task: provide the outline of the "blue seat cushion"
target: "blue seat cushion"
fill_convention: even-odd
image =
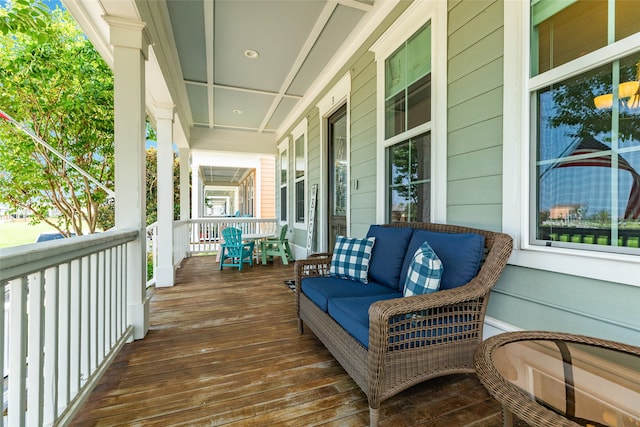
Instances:
[[[378,301],[402,297],[402,293],[396,292],[391,294],[375,295],[356,297],[334,298],[330,299],[328,305],[328,314],[349,333],[353,337],[368,349],[369,331],[369,317],[368,310],[371,304]]]
[[[405,228],[385,227],[378,225],[371,225],[366,237],[375,237],[375,244],[373,248],[369,265],[369,278],[373,281],[395,290],[401,290],[405,282],[400,282],[400,276],[407,249],[413,232],[413,228],[403,227]]]
[[[427,241],[440,260],[444,269],[440,284],[440,290],[452,289],[464,285],[477,275],[484,253],[484,236],[474,233],[447,233],[422,230],[415,230],[407,249],[400,279],[400,283],[405,283],[409,266],[417,249],[426,241]]]
[[[363,296],[382,295],[395,293],[391,289],[371,281],[366,284],[351,280],[332,277],[307,277],[302,280],[301,284],[302,292],[321,309],[327,313],[329,299],[337,298]]]

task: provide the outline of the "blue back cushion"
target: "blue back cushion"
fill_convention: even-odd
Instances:
[[[399,228],[385,227],[378,225],[371,225],[366,237],[375,237],[375,244],[372,251],[371,260],[369,267],[369,278],[373,281],[390,288],[394,290],[401,290],[404,284],[404,280],[400,282],[400,277],[406,253],[413,231],[411,228]]]
[[[426,241],[427,241],[442,262],[443,272],[440,284],[440,290],[450,289],[464,285],[477,275],[484,253],[484,236],[473,233],[447,233],[422,230],[415,230],[408,247],[401,274],[400,282],[405,283],[409,266],[417,249]]]

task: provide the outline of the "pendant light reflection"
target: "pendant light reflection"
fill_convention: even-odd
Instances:
[[[640,62],[636,63],[637,73],[637,81],[630,81],[619,84],[618,89],[618,100],[625,106],[630,109],[636,109],[640,108]],[[594,103],[597,109],[607,109],[613,107],[614,96],[610,93],[601,95],[594,98]]]

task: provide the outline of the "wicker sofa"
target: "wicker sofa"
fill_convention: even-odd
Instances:
[[[377,235],[369,268],[369,283],[365,284],[329,276],[331,254],[296,261],[295,270],[299,329],[301,334],[305,323],[322,342],[368,397],[371,426],[378,426],[380,402],[414,385],[432,378],[449,374],[474,372],[473,355],[481,341],[484,319],[490,291],[503,271],[512,249],[512,238],[506,234],[459,226],[429,223],[395,223],[372,227],[368,233]],[[480,254],[474,275],[463,283],[450,283],[437,292],[402,298],[401,284],[406,276],[408,262],[416,248],[428,233],[429,244],[432,236],[450,247],[442,250],[449,253],[441,259],[444,266],[442,283],[456,275],[458,258],[464,258],[466,241],[470,235],[475,242],[481,235]],[[395,278],[397,289],[381,290],[376,287],[386,280],[392,285]],[[439,257],[439,248],[432,245]]]

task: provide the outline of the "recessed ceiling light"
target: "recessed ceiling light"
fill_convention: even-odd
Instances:
[[[259,52],[253,49],[248,49],[244,51],[245,58],[246,57],[250,59],[254,59],[258,58],[259,54]]]
[[[235,114],[242,114],[242,110],[238,109],[235,109],[231,111]]]

